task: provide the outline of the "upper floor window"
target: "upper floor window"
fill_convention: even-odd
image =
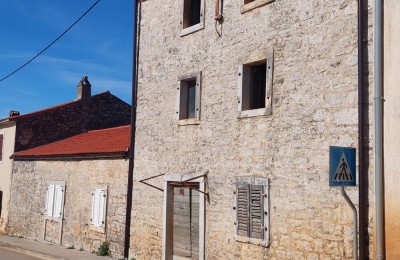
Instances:
[[[243,0],[243,4],[241,8],[241,13],[244,13],[259,7],[266,5],[275,1],[276,0]]]
[[[179,83],[179,87],[177,89],[177,109],[176,113],[177,115],[177,119],[180,125],[193,124],[198,124],[200,117],[200,104],[201,82],[201,72],[193,72],[180,77]]]
[[[239,65],[238,97],[238,118],[264,115],[270,115],[272,112],[272,86],[273,56],[273,52],[269,51],[261,60],[252,61]]]
[[[204,0],[183,0],[183,7],[181,25],[181,31],[182,29],[180,36],[183,36],[199,30],[203,28],[204,28]]]

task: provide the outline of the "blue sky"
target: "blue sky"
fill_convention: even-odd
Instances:
[[[115,95],[131,104],[132,56],[133,24],[133,0],[101,0],[86,16],[48,50],[27,66],[9,78],[0,83],[0,119],[7,117],[10,110],[17,110],[22,113],[26,113],[74,100],[76,96],[76,87],[79,81],[83,76],[87,75],[92,85],[92,94],[100,93],[108,90]],[[0,78],[4,77],[29,60],[49,44],[81,16],[97,0],[0,0]]]

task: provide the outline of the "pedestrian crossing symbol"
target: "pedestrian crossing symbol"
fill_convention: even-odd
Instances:
[[[355,166],[356,164],[355,160],[356,154],[355,156],[356,149],[349,147],[342,147],[330,146],[330,161],[329,184],[331,186],[356,186],[356,177]]]

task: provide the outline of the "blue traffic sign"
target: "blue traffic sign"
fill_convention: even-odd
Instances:
[[[329,177],[329,186],[356,186],[356,149],[352,147],[342,147],[330,146]]]

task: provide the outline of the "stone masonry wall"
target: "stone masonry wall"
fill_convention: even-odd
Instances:
[[[104,160],[60,161],[14,161],[9,221],[8,234],[16,236],[21,236],[31,239],[43,240],[45,204],[46,200],[46,189],[47,181],[65,181],[65,193],[64,218],[62,230],[62,246],[73,246],[77,249],[83,249],[87,251],[96,251],[101,243],[106,240],[110,242],[110,248],[114,256],[123,256],[126,203],[128,160],[120,159]],[[91,225],[92,189],[108,187],[106,222],[106,232],[97,232]],[[55,242],[59,242],[59,224],[47,220],[46,233],[46,240]]]
[[[135,177],[133,201],[130,254],[139,259],[160,259],[162,254],[163,218],[163,193],[137,181],[160,174],[201,174],[208,170],[208,187],[210,202],[206,204],[206,226],[205,243],[206,259],[352,259],[352,212],[337,188],[328,186],[329,146],[357,146],[357,2],[348,0],[330,1],[308,0],[280,0],[245,13],[239,13],[243,1],[223,0],[224,20],[223,25],[216,24],[221,36],[216,33],[214,17],[214,1],[205,1],[205,28],[180,38],[181,1],[149,1],[142,2],[136,147],[135,154]],[[234,228],[233,193],[238,176],[264,177],[270,179],[270,225],[271,243],[268,248],[234,241]],[[241,60],[257,56],[270,50],[274,51],[272,115],[237,119],[238,68]],[[178,76],[202,70],[201,111],[200,124],[179,126],[176,119],[176,90],[179,85]],[[347,188],[350,197],[357,206],[358,188]],[[163,188],[163,176],[149,182]]]

